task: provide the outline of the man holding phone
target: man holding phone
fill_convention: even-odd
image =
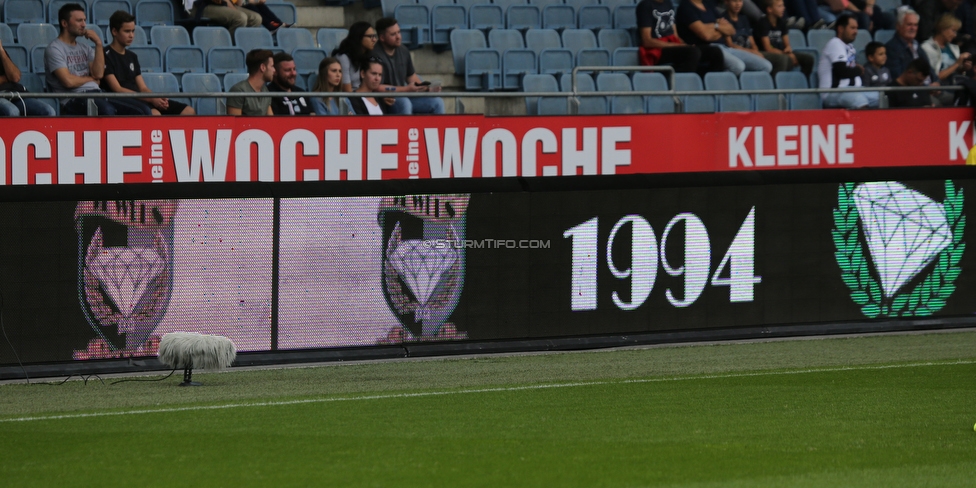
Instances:
[[[393,92],[439,92],[442,87],[438,84],[422,81],[415,71],[409,51],[406,47],[402,46],[402,37],[400,28],[395,18],[387,17],[376,21],[375,29],[379,37],[379,41],[373,51],[373,56],[377,58],[383,66],[383,90]],[[393,113],[406,115],[415,114],[444,114],[444,101],[438,97],[397,97],[393,107]]]

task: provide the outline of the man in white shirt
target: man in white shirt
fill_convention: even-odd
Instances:
[[[864,68],[856,63],[856,50],[852,43],[857,36],[858,24],[854,16],[844,14],[837,18],[835,26],[836,36],[826,44],[820,57],[818,68],[819,88],[823,89],[832,88],[857,87],[863,86],[861,76],[864,72]],[[878,92],[827,92],[821,94],[824,106],[857,109],[869,107],[878,107],[879,97]]]

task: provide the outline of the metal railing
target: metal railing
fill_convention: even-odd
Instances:
[[[10,93],[0,93],[0,98],[71,99],[75,98],[88,99],[88,115],[98,115],[94,100],[102,98],[154,98],[158,97],[174,99],[215,98],[220,99],[258,97],[333,97],[342,98],[359,97],[396,98],[400,97],[413,98],[438,97],[455,99],[455,114],[464,114],[463,99],[476,98],[484,99],[503,98],[566,97],[569,114],[577,114],[581,97],[648,96],[669,96],[675,101],[676,107],[681,107],[681,96],[759,95],[779,95],[780,109],[784,109],[785,96],[796,94],[814,94],[848,92],[877,92],[884,93],[900,91],[957,91],[965,88],[959,85],[903,87],[866,87],[783,89],[758,89],[682,91],[675,90],[675,71],[669,66],[636,66],[630,67],[578,66],[573,69],[571,75],[571,92],[520,92],[516,91],[496,92],[360,92],[346,93],[297,91],[289,92],[257,92],[253,93],[203,92],[198,93],[178,92],[128,93],[100,92],[68,93],[38,93],[32,92]],[[662,91],[579,91],[578,80],[579,72],[603,72],[619,71],[641,71],[662,72],[667,73],[670,89]],[[881,108],[886,108],[886,97],[881,96]]]

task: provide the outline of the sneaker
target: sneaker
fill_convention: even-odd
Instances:
[[[788,29],[790,28],[794,28],[797,22],[797,18],[795,17],[789,17],[785,19],[785,24]]]
[[[794,28],[801,30],[803,30],[805,26],[805,19],[803,18],[798,18],[795,23]]]
[[[826,24],[827,24],[823,19],[818,19],[809,29],[813,30],[825,28]]]
[[[834,30],[836,25],[836,20],[831,22],[824,27],[824,29],[830,30]]]

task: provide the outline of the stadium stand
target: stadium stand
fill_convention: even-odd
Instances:
[[[636,72],[633,76],[633,86],[635,91],[664,91],[668,90],[667,78],[661,73],[655,72]],[[644,97],[645,113],[675,113],[675,101],[673,97],[668,95],[649,95]]]
[[[315,39],[310,31],[306,29],[296,28],[294,29],[279,29],[276,35],[277,45],[282,48],[285,52],[291,53],[297,49],[313,49],[318,48]]]
[[[208,72],[216,75],[220,77],[228,73],[239,73],[246,72],[245,60],[246,58],[246,53],[242,48],[231,46],[215,46],[209,50],[207,57]]]
[[[603,91],[620,92],[633,90],[631,79],[625,74],[621,72],[602,72],[597,75],[596,80],[597,91]],[[627,95],[615,95],[609,97],[610,101],[610,113],[615,114],[638,114],[644,112],[644,104],[641,96],[635,95],[631,96]]]
[[[136,54],[139,59],[142,72],[150,72],[157,73],[164,72],[163,53],[157,46],[131,46],[127,49]]]
[[[426,44],[430,43],[430,14],[427,6],[418,4],[401,4],[396,6],[393,17],[397,19],[401,32],[403,45],[411,49],[416,49]]]
[[[320,28],[316,35],[319,47],[331,55],[332,52],[348,34],[348,30],[340,28]]]
[[[606,97],[598,96],[584,96],[578,98],[578,103],[577,114],[600,115],[608,113],[608,105]],[[576,93],[593,92],[597,91],[595,83],[592,77],[586,73],[577,73],[576,80]],[[563,92],[573,92],[573,75],[568,73],[561,75],[561,87]]]
[[[246,52],[259,48],[270,48],[275,46],[271,33],[263,27],[239,27],[234,34],[235,45],[241,48]]]
[[[167,72],[174,75],[178,79],[185,73],[203,73],[207,71],[207,57],[202,49],[198,47],[189,45],[172,45],[166,49],[164,57],[164,65]]]
[[[192,37],[193,45],[200,47],[208,56],[212,48],[219,47],[233,47],[233,42],[228,30],[226,28],[217,26],[200,26],[193,29]]]
[[[165,53],[170,46],[187,46],[192,44],[188,31],[184,27],[176,25],[153,25],[150,30],[150,36],[151,44]]]
[[[788,105],[790,110],[805,110],[818,109],[822,108],[822,101],[819,94],[811,93],[794,93],[787,96]],[[791,90],[808,89],[809,87],[806,77],[801,72],[792,71],[790,72],[780,72],[775,75],[775,84],[778,89],[787,89]]]
[[[530,29],[537,29],[542,27],[542,13],[538,6],[531,5],[511,5],[506,12],[506,29],[516,29],[522,31],[526,31]]]
[[[500,6],[488,4],[476,4],[468,8],[469,29],[478,29],[486,33],[492,29],[497,28],[504,28],[505,24],[504,19],[504,12]]]
[[[87,13],[89,10],[89,5],[87,1],[83,0],[79,1],[67,0],[52,0],[44,2],[47,9],[47,18],[46,22],[59,26],[58,12],[61,7],[62,6],[69,3],[76,3],[82,6],[82,7]]]
[[[775,89],[774,82],[772,76],[768,73],[760,71],[746,71],[739,75],[739,82],[742,90],[771,90]],[[779,96],[770,94],[751,94],[751,106],[750,110],[765,111],[771,111],[780,110]]]
[[[736,90],[740,90],[739,80],[733,73],[726,71],[720,72],[708,72],[704,77],[704,87],[706,91],[711,90],[719,90],[723,91]],[[751,100],[749,95],[737,95],[723,94],[717,96],[717,111],[722,112],[743,112],[750,111],[751,107]]]
[[[603,5],[587,5],[580,8],[577,14],[577,24],[579,29],[589,29],[594,31],[598,31],[602,29],[606,29],[613,28],[613,17],[611,9],[607,6]]]
[[[183,76],[182,85],[184,93],[195,93],[218,92],[222,92],[221,82],[218,76],[212,73],[188,73]],[[226,113],[225,99],[219,98],[196,98],[193,99],[193,107],[197,114],[202,115],[222,115]]]
[[[244,73],[229,73],[225,75],[222,81],[224,87],[224,91],[228,91],[232,86],[241,81],[247,79],[248,76],[246,72]]]
[[[543,10],[543,28],[548,29],[552,29],[560,32],[565,29],[575,28],[577,24],[576,17],[576,13],[574,7],[567,5],[555,4],[557,5],[547,5]]]
[[[31,72],[42,74],[46,73],[45,55],[47,46],[40,44],[33,47],[30,52],[30,58]]]
[[[138,0],[135,6],[135,14],[137,26],[143,27],[148,35],[154,25],[174,25],[176,19],[172,0]]]
[[[120,10],[132,13],[134,9],[128,0],[94,0],[91,5],[90,9],[91,13],[87,23],[105,27],[109,25],[109,19],[113,13]]]
[[[44,5],[40,0],[6,0],[3,5],[3,16],[4,22],[14,29],[21,23],[42,23],[46,21]]]
[[[291,25],[297,23],[297,9],[292,3],[284,2],[267,2],[266,5],[284,24]],[[283,31],[279,31],[279,33],[287,31],[287,28]]]
[[[455,29],[464,29],[468,27],[467,14],[465,7],[458,5],[436,5],[431,8],[431,42],[436,52],[441,52],[450,48],[450,32]]]
[[[679,97],[681,101],[684,113],[707,113],[715,111],[715,101],[713,95],[684,95]],[[674,78],[675,82],[674,91],[704,91],[702,78],[695,73],[676,73]]]
[[[635,47],[622,47],[614,50],[612,54],[612,66],[639,66],[639,49]]]

